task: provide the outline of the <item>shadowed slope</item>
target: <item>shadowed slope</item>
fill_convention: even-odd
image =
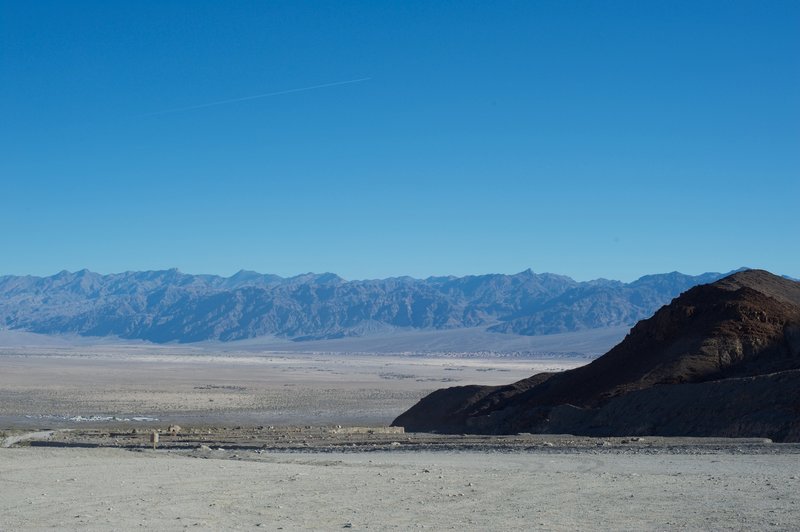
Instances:
[[[451,389],[439,390],[425,398],[394,421],[410,430],[503,433],[523,431],[588,433],[598,431],[613,434],[639,426],[658,433],[660,423],[648,417],[668,415],[658,409],[659,404],[671,403],[687,408],[680,398],[694,395],[705,398],[710,407],[725,410],[728,416],[743,415],[750,405],[769,410],[772,403],[779,409],[777,403],[795,400],[798,381],[793,373],[779,378],[781,390],[772,390],[770,404],[760,404],[763,394],[746,401],[750,389],[764,389],[764,380],[775,374],[800,369],[800,283],[757,270],[740,272],[709,285],[692,288],[656,312],[654,316],[638,323],[624,340],[605,355],[583,367],[553,375],[538,375],[506,387],[473,387],[471,391]],[[626,402],[637,405],[638,424],[608,415],[607,406],[626,411]],[[683,384],[695,387],[722,380],[731,380],[724,386],[727,396],[674,385]],[[698,435],[709,432],[686,415],[687,424],[673,423],[670,429]],[[795,414],[790,406],[773,423],[800,423],[800,408]],[[739,405],[738,410],[721,408],[725,402]],[[452,394],[458,394],[460,401],[453,407]],[[639,393],[651,389],[659,391],[650,395]],[[448,420],[443,424],[432,423],[433,419]]]

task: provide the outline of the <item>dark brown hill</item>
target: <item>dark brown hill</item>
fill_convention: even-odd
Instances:
[[[393,422],[415,431],[501,433],[528,432],[621,435],[644,434],[677,435],[762,436],[777,439],[800,439],[800,283],[757,270],[746,270],[709,284],[692,288],[656,312],[654,316],[638,323],[624,340],[605,355],[583,367],[557,374],[540,374],[508,386],[496,387],[475,386],[445,389],[432,393]]]

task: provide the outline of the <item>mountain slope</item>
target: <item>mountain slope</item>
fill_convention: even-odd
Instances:
[[[158,342],[243,339],[271,335],[300,340],[335,338],[360,335],[369,330],[385,328],[418,329],[446,329],[482,326],[493,332],[538,335],[633,324],[690,286],[722,276],[714,273],[693,277],[676,273],[644,277],[630,284],[604,280],[578,282],[563,276],[526,271],[513,275],[491,275],[414,279],[406,277],[377,280],[347,281],[333,274],[309,274],[288,278],[242,271],[228,278],[210,275],[190,275],[174,270],[101,275],[85,270],[73,273],[63,272],[50,277],[0,276],[0,327],[47,334],[67,333],[94,336],[114,336]]]
[[[541,374],[508,386],[440,390],[428,396],[394,422],[411,430],[425,431],[510,433],[522,431],[600,434],[765,435],[779,439],[800,438],[800,400],[797,395],[800,378],[800,283],[761,271],[742,271],[709,285],[695,286],[646,320],[640,321],[623,341],[606,354],[583,367],[553,375]]]

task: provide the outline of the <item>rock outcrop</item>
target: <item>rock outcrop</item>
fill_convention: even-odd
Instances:
[[[556,374],[541,374],[504,387],[473,386],[444,389],[432,393],[393,422],[411,431],[497,434],[523,432],[584,434],[588,435],[759,436],[781,441],[800,441],[800,283],[759,270],[745,270],[710,284],[694,287],[634,326],[626,338],[609,352],[586,366]]]

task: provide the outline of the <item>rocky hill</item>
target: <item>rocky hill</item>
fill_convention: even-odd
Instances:
[[[493,332],[538,335],[633,324],[688,288],[723,277],[715,272],[692,277],[678,273],[647,276],[629,284],[605,280],[577,282],[565,276],[527,271],[512,275],[492,275],[415,279],[406,277],[377,280],[347,281],[333,274],[308,274],[290,278],[242,271],[230,277],[185,274],[175,270],[138,272],[102,275],[85,270],[77,272],[62,272],[51,277],[0,276],[0,327],[47,334],[70,333],[91,336],[112,336],[161,342],[225,341],[271,335],[300,340],[310,340],[358,336],[385,329],[443,329],[483,327]]]
[[[782,441],[800,441],[800,306],[800,283],[757,270],[746,270],[707,285],[694,287],[656,312],[651,318],[639,322],[624,340],[605,355],[580,368],[556,374],[540,374],[508,386],[451,388],[435,391],[393,422],[413,431],[488,433],[538,432],[596,435],[733,436],[760,436]]]

